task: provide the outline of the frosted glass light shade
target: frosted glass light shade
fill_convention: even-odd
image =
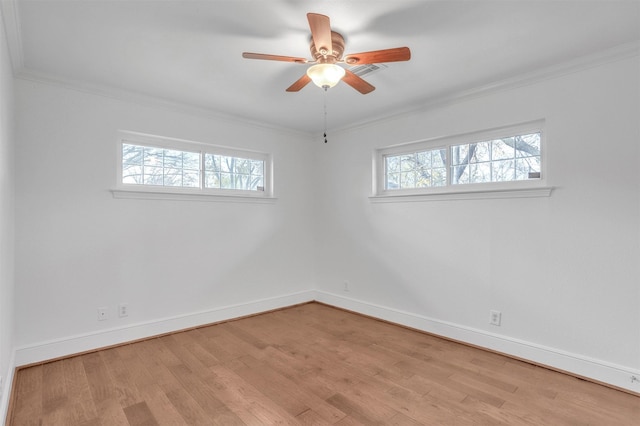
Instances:
[[[335,64],[316,64],[307,69],[307,74],[317,86],[323,88],[327,87],[329,88],[334,86],[345,76],[345,69]]]

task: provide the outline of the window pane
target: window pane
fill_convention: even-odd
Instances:
[[[528,158],[516,159],[516,180],[539,179],[540,177],[540,157],[530,157]]]
[[[221,166],[221,171],[229,173],[234,171],[235,163],[235,158],[231,157],[224,156],[220,156]]]
[[[253,181],[254,177],[250,175],[244,175],[243,187],[241,189],[247,190],[251,190],[253,185]]]
[[[432,163],[431,159],[432,153],[431,151],[427,151],[425,152],[420,152],[416,153],[416,167],[419,168],[430,168],[432,167]]]
[[[237,158],[236,157],[235,166],[235,173],[249,174],[250,170],[250,161],[245,159]]]
[[[452,184],[458,184],[469,183],[469,169],[467,165],[462,165],[458,166],[452,166]]]
[[[510,181],[515,179],[515,160],[505,160],[503,161],[495,161],[492,163],[493,165],[492,175],[493,181]]]
[[[143,172],[144,172],[143,181],[144,185],[163,185],[163,167],[157,167],[145,166]]]
[[[409,171],[414,169],[415,167],[415,155],[411,154],[413,155],[403,155],[401,158],[401,171]]]
[[[193,152],[183,152],[183,168],[191,170],[200,170],[200,154]]]
[[[262,176],[258,177],[253,177],[252,180],[251,190],[262,191],[264,191],[264,181]]]
[[[232,174],[223,172],[221,173],[220,174],[220,188],[225,189],[233,189],[234,187],[234,182],[232,176]]]
[[[400,173],[388,173],[385,188],[388,189],[399,189],[400,187]]]
[[[205,175],[205,187],[208,188],[220,188],[220,173],[210,172],[206,172]]]
[[[432,185],[435,186],[442,186],[446,185],[446,168],[442,168],[432,169]]]
[[[474,183],[489,182],[491,181],[491,163],[485,162],[486,163],[473,164],[469,165],[470,176],[469,179],[470,183]]]
[[[182,152],[173,150],[163,150],[164,158],[164,162],[163,164],[165,168],[182,168]]]
[[[221,161],[220,156],[211,154],[205,154],[205,170],[217,172],[219,172],[221,168]]]
[[[490,153],[490,142],[482,142],[474,144],[469,148],[473,147],[473,155],[471,159],[472,162],[487,162],[491,160]]]
[[[253,160],[251,163],[251,174],[254,175],[259,176],[263,176],[264,172],[264,162],[262,161]]]
[[[141,165],[143,157],[143,147],[129,144],[122,144],[122,150],[123,148],[122,157],[123,164],[132,164]]]
[[[233,174],[232,177],[233,182],[232,185],[233,189],[245,189],[245,183],[247,175],[241,174]]]
[[[164,183],[163,181],[164,186],[182,186],[182,169],[166,169],[165,167],[164,172]]]
[[[515,157],[515,142],[513,137],[492,141],[492,160],[509,159]]]
[[[469,151],[469,147],[468,143],[463,145],[456,145],[451,147],[451,164],[454,165],[464,164],[468,162],[467,156]]]
[[[391,157],[386,157],[386,169],[388,173],[392,173],[399,172],[400,170],[400,157],[398,156],[393,156]]]
[[[129,165],[123,164],[122,177],[122,182],[128,184],[143,184],[142,170],[142,166],[134,165]]]
[[[516,154],[517,157],[540,156],[540,133],[531,134],[518,136],[514,138],[515,142]]]
[[[200,187],[200,183],[199,182],[200,178],[200,174],[199,171],[183,171],[182,184],[183,187],[191,187],[196,188]]]
[[[428,170],[422,170],[416,173],[416,178],[415,187],[418,188],[422,188],[431,186],[431,169],[426,169]]]
[[[158,148],[144,147],[144,166],[163,166],[163,150]]]
[[[432,167],[436,168],[445,167],[446,161],[446,149],[441,149],[432,151]]]
[[[401,173],[401,188],[415,188],[415,172],[411,171],[412,172],[405,172]]]

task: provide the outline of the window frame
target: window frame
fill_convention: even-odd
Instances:
[[[273,199],[273,156],[267,153],[190,141],[185,140],[126,131],[119,131],[116,146],[116,159],[117,163],[116,172],[116,187],[112,191],[115,198],[150,198],[203,200],[208,198],[224,200],[241,199]],[[198,153],[200,165],[199,187],[191,187],[154,185],[123,183],[123,144],[129,144],[133,145]],[[212,154],[261,161],[264,165],[263,172],[263,190],[250,190],[215,188],[209,188],[205,186],[205,154]]]
[[[416,201],[422,198],[443,199],[528,197],[533,196],[549,196],[552,188],[547,186],[549,180],[548,171],[547,148],[548,136],[544,128],[545,120],[541,119],[533,121],[489,129],[454,135],[433,138],[379,148],[374,150],[372,200],[385,200],[400,199]],[[540,132],[540,159],[541,165],[540,178],[535,179],[457,184],[451,184],[451,147],[457,145],[482,142]],[[424,151],[445,149],[447,154],[445,163],[446,171],[446,184],[442,186],[402,189],[386,189],[385,182],[386,178],[385,159],[388,156],[405,155]]]

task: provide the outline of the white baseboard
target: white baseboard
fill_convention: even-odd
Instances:
[[[588,379],[631,391],[640,394],[640,371],[629,367],[619,365],[554,348],[452,323],[357,300],[331,293],[316,290],[316,301],[377,318],[462,342],[485,348]]]
[[[309,290],[301,292],[193,313],[151,321],[33,344],[16,348],[11,370],[6,376],[5,391],[2,396],[2,409],[6,410],[13,374],[14,366],[22,366],[154,336],[285,307],[301,303],[316,301],[452,339],[492,350],[575,375],[631,391],[640,394],[640,382],[631,378],[640,378],[640,371],[627,366],[623,366],[554,348],[518,339],[390,308],[322,291]]]
[[[313,301],[315,297],[315,291],[304,291],[296,293],[258,300],[240,304],[220,307],[209,310],[171,317],[104,330],[47,341],[16,348],[14,365],[21,366],[40,362],[145,338],[249,315],[256,314],[297,304]]]

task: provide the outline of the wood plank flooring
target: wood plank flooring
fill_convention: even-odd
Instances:
[[[325,425],[640,425],[640,398],[635,396],[493,353],[470,347],[316,303],[309,304],[192,330],[21,369],[17,372],[14,385],[15,398],[10,409],[8,425],[109,425],[267,425],[280,424]]]

